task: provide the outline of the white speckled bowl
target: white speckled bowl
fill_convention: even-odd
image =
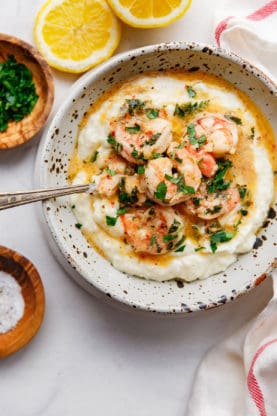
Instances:
[[[241,295],[260,283],[267,275],[273,266],[276,251],[275,242],[277,226],[274,209],[270,210],[268,220],[259,235],[254,248],[249,254],[241,255],[236,263],[230,266],[225,272],[212,276],[205,280],[186,283],[172,281],[162,282],[148,281],[119,272],[89,246],[84,236],[75,226],[76,220],[71,210],[68,196],[43,203],[43,213],[52,237],[54,253],[77,282],[91,293],[117,302],[122,306],[163,313],[180,315],[221,305]],[[37,159],[37,171],[41,187],[67,184],[67,166],[76,138],[79,123],[91,104],[105,91],[118,82],[130,76],[151,70],[180,69],[191,71],[201,70],[223,77],[248,94],[260,107],[276,130],[277,126],[277,87],[272,81],[254,66],[235,55],[227,51],[193,43],[172,42],[167,44],[156,45],[138,49],[118,55],[85,75],[73,86],[66,100],[55,117],[49,129],[45,134],[40,147]]]

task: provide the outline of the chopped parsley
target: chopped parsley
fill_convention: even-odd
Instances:
[[[149,108],[147,109],[146,110],[146,116],[150,119],[154,119],[158,117],[159,115],[159,110],[155,108]]]
[[[109,226],[115,226],[115,225],[117,221],[117,217],[114,217],[106,216],[106,224]]]
[[[109,134],[107,140],[108,143],[114,148],[117,153],[120,153],[121,152],[123,148],[122,144],[118,143],[115,138],[112,134]]]
[[[196,91],[190,86],[186,86],[186,89],[188,93],[189,97],[194,98],[196,95]]]
[[[116,216],[125,215],[123,214],[127,213],[128,209],[125,207],[122,207],[118,208],[116,214],[118,215]]]
[[[209,100],[205,100],[207,101],[193,102],[195,103],[190,102],[182,104],[181,105],[177,104],[175,106],[174,115],[176,115],[182,118],[183,118],[194,113],[202,110],[209,104]]]
[[[95,162],[99,153],[98,151],[95,151],[90,160],[91,162]]]
[[[180,192],[184,193],[185,195],[188,194],[195,194],[195,189],[192,187],[185,184],[183,176],[179,174],[175,177],[165,174],[165,177],[168,181],[177,185],[177,190]]]
[[[225,230],[219,230],[211,235],[210,238],[210,243],[211,249],[213,253],[217,250],[217,244],[229,241],[234,237],[235,233],[233,232],[229,232]]]
[[[162,153],[152,152],[152,158],[155,159],[162,157]]]
[[[83,225],[81,223],[77,223],[75,224],[76,228],[80,229]]]
[[[152,134],[149,139],[150,140],[146,140],[145,143],[147,145],[151,146],[155,144],[161,135],[161,133],[154,133],[156,134]]]
[[[218,205],[216,205],[212,208],[207,208],[205,211],[206,214],[212,214],[220,212],[222,208],[222,206]]]
[[[126,126],[125,129],[127,131],[131,134],[135,134],[141,130],[140,125],[139,126],[136,122],[133,126]]]
[[[109,176],[111,176],[111,177],[116,175],[118,173],[116,171],[110,168],[106,168],[106,170]]]
[[[190,144],[194,146],[197,150],[198,149],[207,141],[207,139],[205,135],[201,135],[198,139],[196,136],[195,124],[192,123],[187,126],[187,133],[189,137]]]
[[[224,117],[229,120],[232,121],[238,125],[242,125],[242,120],[238,117],[226,114],[225,113]]]
[[[192,198],[192,203],[193,201],[194,206],[199,207],[200,205],[201,198],[197,197],[193,197],[195,198]]]
[[[119,182],[118,196],[121,207],[126,207],[131,206],[137,203],[138,202],[138,198],[137,193],[138,195],[138,191],[137,187],[134,187],[131,192],[130,194],[126,192],[125,183],[125,179],[123,178],[121,178]]]
[[[184,246],[181,246],[174,251],[176,252],[183,252],[186,246],[187,245],[182,245]]]
[[[248,214],[248,210],[244,209],[246,208],[241,208],[241,210],[240,211],[243,216],[246,216]]]
[[[194,251],[197,252],[202,250],[206,248],[204,246],[200,246],[200,247],[195,248]]]
[[[226,190],[230,185],[230,181],[226,181],[225,182],[224,177],[227,171],[231,166],[232,168],[232,162],[228,159],[225,160],[221,159],[217,159],[218,169],[215,175],[208,183],[208,193],[213,193],[217,191],[219,191]]]
[[[137,169],[137,173],[140,174],[144,174],[145,172],[145,167],[141,165],[138,165]]]
[[[21,120],[27,115],[31,113],[39,97],[36,92],[34,81],[33,83],[32,73],[24,64],[17,62],[13,55],[10,55],[6,61],[0,63],[0,131],[4,131],[8,128],[8,124],[11,120],[17,122]]]
[[[163,241],[165,242],[169,242],[176,239],[178,236],[178,234],[168,234],[163,236]]]
[[[136,110],[137,111],[141,111],[145,105],[145,103],[138,99],[127,99],[126,101],[128,105],[128,113],[133,116]]]
[[[175,219],[174,220],[168,231],[169,234],[176,232],[178,230],[180,223],[180,222]]]
[[[154,191],[154,196],[158,199],[164,202],[167,191],[167,187],[165,183],[166,182],[160,182],[157,186],[155,193]]]
[[[251,140],[254,140],[255,136],[255,129],[253,126],[250,130],[251,133],[248,138]]]
[[[238,186],[238,190],[240,197],[241,200],[245,198],[247,192],[247,188],[246,185],[241,185],[243,186]]]
[[[143,152],[140,152],[140,154],[137,150],[133,150],[131,153],[131,156],[135,158],[136,159],[144,159],[144,155]]]

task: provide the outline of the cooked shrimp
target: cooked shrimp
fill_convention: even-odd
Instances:
[[[162,118],[148,119],[144,116],[134,116],[127,119],[114,120],[110,124],[112,132],[108,140],[121,156],[132,163],[139,164],[143,164],[145,160],[151,159],[164,152],[167,148],[172,139],[171,126],[170,122]]]
[[[206,220],[211,220],[219,217],[229,213],[236,209],[240,203],[240,197],[238,189],[234,186],[230,186],[227,190],[219,192],[212,193],[208,193],[206,184],[203,183],[198,190],[194,196],[185,202],[185,208],[188,213],[195,215],[200,218]]]
[[[155,206],[145,210],[139,209],[132,213],[127,213],[120,216],[124,229],[125,237],[128,242],[136,252],[154,255],[160,255],[171,251],[180,249],[185,239],[183,232],[184,223],[182,219],[172,208]]]
[[[167,157],[155,159],[148,161],[145,171],[145,179],[148,197],[161,205],[174,205],[184,201],[195,193],[201,182],[201,173],[196,163],[189,153],[184,149],[174,149],[175,159],[171,159]],[[173,173],[173,169],[177,169],[177,173]],[[180,163],[176,162],[176,156]],[[178,158],[182,155],[182,159]]]
[[[183,143],[185,148],[193,157],[197,162],[199,168],[201,172],[205,177],[210,178],[215,174],[218,168],[218,166],[216,162],[216,160],[212,154],[206,152],[200,148],[199,150],[196,149],[187,141]]]
[[[109,197],[118,194],[119,198],[125,200],[119,201],[127,205],[141,205],[145,202],[146,198],[145,189],[145,184],[140,175],[135,174],[131,176],[120,174],[115,174],[109,169],[108,169],[99,175],[95,177],[96,188],[96,192],[102,196]]]
[[[216,157],[221,157],[227,154],[233,154],[235,153],[238,140],[238,132],[236,124],[234,122],[227,120],[223,115],[205,112],[199,116],[193,120],[192,119],[191,125],[195,125],[196,140],[202,137],[203,139],[203,144],[200,148],[207,153],[212,153]]]

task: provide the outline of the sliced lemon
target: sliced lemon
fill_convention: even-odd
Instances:
[[[134,27],[147,28],[152,28],[166,26],[183,16],[190,6],[192,0],[107,0],[117,16],[123,21],[129,25]]]
[[[66,72],[79,73],[85,71],[110,57],[119,44],[121,32],[121,27],[120,23],[107,4],[105,0],[48,0],[40,9],[36,17],[34,28],[34,39],[39,50],[51,66]]]

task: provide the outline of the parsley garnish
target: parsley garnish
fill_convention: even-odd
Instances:
[[[196,112],[200,111],[204,108],[209,104],[209,100],[205,100],[207,101],[193,102],[195,103],[190,102],[182,104],[181,105],[177,104],[175,106],[174,115],[176,115],[182,118],[183,118]]]
[[[127,99],[126,101],[128,105],[128,110],[129,114],[133,116],[135,111],[141,111],[145,105],[145,103],[138,99]]]
[[[192,123],[187,126],[187,133],[189,137],[190,144],[194,146],[195,146],[196,149],[198,149],[205,143],[207,139],[205,135],[201,135],[198,139],[196,136],[195,124]]]
[[[184,193],[185,195],[188,194],[195,194],[195,189],[192,187],[185,184],[184,179],[182,176],[183,175],[178,174],[177,177],[174,177],[167,174],[165,174],[165,178],[172,183],[176,184],[177,186],[177,190],[180,192]]]
[[[247,192],[247,188],[246,185],[241,185],[243,186],[238,186],[238,189],[241,201],[243,199],[244,199],[245,196]]]
[[[224,160],[218,160],[217,159],[218,169],[215,175],[208,183],[208,193],[213,193],[217,191],[226,190],[230,185],[230,181],[224,181],[224,177],[228,169],[232,166],[232,162],[228,159]]]
[[[116,171],[110,168],[106,168],[106,170],[109,176],[114,176],[118,173]]]
[[[131,156],[137,159],[144,159],[144,155],[143,152],[140,152],[140,154],[137,150],[133,150],[131,153]]]
[[[184,245],[180,247],[175,250],[175,252],[183,252],[186,246],[187,245]]]
[[[31,113],[39,97],[36,93],[35,85],[32,76],[32,72],[23,64],[16,61],[13,55],[10,55],[5,62],[0,63],[0,131],[4,131],[7,129],[9,121],[20,121],[27,115]]]
[[[146,114],[149,119],[154,119],[158,117],[159,115],[159,110],[154,108],[148,108],[150,109],[146,109]]]
[[[163,240],[164,242],[168,242],[173,240],[177,238],[179,236],[176,234],[168,234],[163,236]]]
[[[239,125],[242,125],[242,120],[239,118],[238,117],[226,114],[225,113],[224,117],[229,120],[234,122]]]
[[[196,91],[190,86],[186,86],[187,91],[189,96],[190,97],[192,98],[196,96]]]
[[[158,199],[164,202],[167,191],[167,187],[165,183],[166,182],[160,182],[157,187],[155,193],[154,191],[154,196]]]
[[[206,248],[203,246],[200,247],[196,248],[195,247],[194,251],[197,252]]]
[[[125,179],[123,178],[121,178],[119,182],[119,186],[118,195],[119,201],[123,206],[124,207],[133,205],[138,202],[138,198],[137,193],[138,195],[138,191],[137,187],[134,187],[131,192],[130,194],[126,192],[125,185]]]
[[[139,126],[136,122],[133,126],[129,126],[125,127],[125,130],[129,132],[130,134],[134,134],[140,131],[141,130],[140,125]]]
[[[153,152],[152,154],[152,158],[155,159],[162,157],[162,153]]]
[[[75,224],[76,228],[80,229],[83,225],[81,223],[77,223]]]
[[[98,151],[95,151],[90,160],[91,162],[95,162],[99,153]]]
[[[213,254],[217,249],[217,244],[220,243],[229,241],[233,238],[235,234],[234,232],[230,232],[223,230],[219,230],[211,235],[210,238],[210,244]]]
[[[123,148],[122,144],[118,143],[115,138],[112,134],[109,134],[107,140],[108,143],[114,148],[117,153],[120,153],[121,152]]]
[[[145,167],[140,165],[138,165],[137,169],[137,173],[140,174],[144,174],[145,172]]]
[[[175,219],[174,220],[168,231],[169,234],[176,232],[178,230],[180,223],[180,222]]]
[[[122,207],[118,208],[116,213],[118,217],[119,216],[122,215],[126,213],[127,213],[128,209],[125,207]]]
[[[150,140],[145,141],[146,146],[147,145],[151,145],[150,146],[154,145],[161,135],[161,133],[154,133],[156,134],[152,134],[149,139]]]
[[[115,226],[115,225],[117,221],[117,217],[114,217],[106,216],[106,224],[109,226]]]
[[[251,140],[254,140],[255,136],[255,129],[253,126],[250,131],[251,131],[251,133],[249,137],[247,137]]]

